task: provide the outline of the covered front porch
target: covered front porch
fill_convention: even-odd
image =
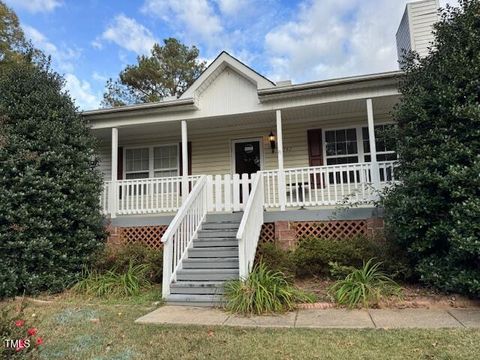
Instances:
[[[255,178],[261,175],[264,187],[263,206],[266,211],[284,211],[290,209],[314,209],[349,204],[366,205],[376,198],[378,191],[395,180],[394,167],[396,155],[388,145],[378,139],[378,132],[392,122],[389,114],[398,96],[380,96],[375,98],[359,99],[242,114],[195,119],[179,119],[174,121],[124,125],[94,130],[104,145],[101,149],[101,166],[105,179],[101,203],[103,212],[113,218],[117,216],[161,214],[171,215],[177,212],[188,194],[200,179],[205,176],[208,212],[235,212],[244,210]]]

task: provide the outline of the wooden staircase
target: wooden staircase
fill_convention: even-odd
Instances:
[[[178,270],[175,281],[170,284],[170,293],[166,298],[167,304],[178,305],[203,306],[221,306],[223,302],[224,287],[225,281],[239,278],[239,248],[236,236],[243,213],[229,214],[208,214],[199,231],[197,236],[192,243],[192,247],[187,250],[187,256],[182,262],[182,268]]]

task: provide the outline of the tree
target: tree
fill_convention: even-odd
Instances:
[[[480,90],[480,0],[460,0],[459,8],[448,7],[442,12],[441,21],[435,25],[435,43],[428,56],[422,59],[411,53],[406,60],[406,73],[401,87],[402,99],[394,114],[398,125],[398,150],[399,164],[398,173],[401,183],[393,188],[387,195],[385,201],[387,228],[395,241],[409,251],[411,262],[421,280],[442,290],[459,292],[479,296],[480,290]]]
[[[0,298],[25,293],[29,294],[41,291],[60,291],[81,276],[83,266],[89,264],[95,251],[102,245],[105,237],[103,218],[100,212],[99,199],[102,187],[102,177],[96,168],[97,162],[94,151],[94,140],[87,125],[78,112],[69,96],[62,91],[63,79],[57,74],[51,71],[48,65],[41,66],[23,61],[4,66],[0,64],[0,151]]]
[[[198,60],[199,50],[194,46],[189,48],[173,38],[164,39],[164,47],[154,43],[150,56],[141,56],[137,58],[137,64],[128,66],[120,72],[119,79],[115,81],[108,80],[102,106],[113,107],[139,103],[156,102],[167,96],[179,96],[192,84],[205,68],[205,62]]]
[[[20,61],[25,59],[29,61],[33,60],[44,61],[45,59],[39,50],[33,48],[30,42],[25,39],[24,33],[20,25],[18,18],[14,12],[1,1],[0,2],[0,64],[4,64],[13,61]]]

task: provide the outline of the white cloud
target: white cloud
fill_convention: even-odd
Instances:
[[[271,70],[269,75],[274,79],[281,79],[290,78],[296,81],[302,81],[393,70],[398,69],[395,36],[405,5],[407,1],[355,0],[306,0],[300,4],[295,18],[271,30],[265,37],[265,47]]]
[[[220,18],[216,15],[214,10],[210,3],[206,0],[185,0],[181,1],[175,0],[146,0],[142,8],[143,13],[155,16],[172,25],[179,31],[192,37],[192,40],[202,40],[208,43],[215,42],[216,38],[221,35],[223,29]]]
[[[106,76],[100,74],[96,71],[94,71],[92,75],[92,78],[97,81],[102,82],[106,82],[109,78]]]
[[[6,0],[7,4],[16,7],[22,8],[32,13],[36,13],[43,12],[45,13],[53,11],[56,8],[63,5],[63,1],[59,0]]]
[[[156,41],[151,31],[134,19],[128,17],[122,14],[116,16],[111,24],[107,28],[101,36],[101,39],[113,42],[114,43],[121,47],[139,54],[144,54],[149,52]],[[97,39],[91,44],[95,47],[101,47],[100,39]]]
[[[251,5],[249,0],[215,0],[219,7],[221,12],[226,15],[230,16],[238,14],[240,11],[244,9],[247,5]]]
[[[32,43],[38,48],[45,52],[47,55],[51,55],[54,63],[58,68],[58,70],[65,72],[72,72],[74,68],[74,63],[78,60],[81,55],[81,50],[76,48],[72,48],[67,46],[58,47],[54,44],[42,33],[35,28],[24,24],[23,29],[27,38],[31,39]]]
[[[65,88],[69,92],[71,96],[75,101],[77,106],[78,106],[83,110],[95,109],[99,107],[101,99],[99,94],[94,94],[92,89],[90,83],[86,81],[82,81],[73,74],[67,73],[65,76],[66,83]]]

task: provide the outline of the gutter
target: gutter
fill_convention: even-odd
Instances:
[[[405,72],[398,70],[400,71],[395,71],[377,74],[373,74],[334,79],[328,80],[311,82],[295,85],[290,85],[265,89],[259,89],[258,92],[259,97],[263,97],[272,96],[297,92],[304,91],[322,89],[326,89],[334,86],[356,84],[377,80],[387,80],[400,78]]]
[[[127,113],[148,111],[151,110],[161,110],[165,109],[178,110],[179,107],[187,106],[191,105],[193,108],[197,108],[195,102],[193,98],[187,98],[181,99],[170,100],[152,103],[138,104],[111,108],[91,110],[81,112],[80,115],[84,117],[91,117],[121,113],[123,114]]]

